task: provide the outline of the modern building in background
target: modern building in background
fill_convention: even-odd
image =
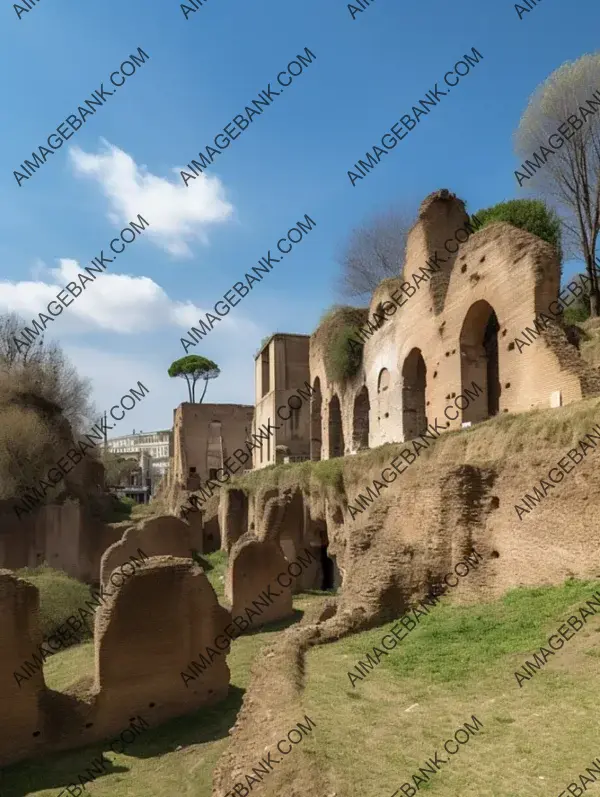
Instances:
[[[117,490],[117,494],[133,498],[141,503],[147,503],[149,499],[155,492],[160,481],[167,471],[171,454],[172,440],[172,434],[170,430],[164,430],[144,433],[133,430],[132,434],[107,440],[107,449],[115,455],[127,459],[136,459],[139,467],[131,473],[130,485],[123,485]]]

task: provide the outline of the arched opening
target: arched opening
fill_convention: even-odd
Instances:
[[[377,388],[378,394],[380,394],[388,390],[390,381],[389,371],[384,367],[380,372],[378,379],[378,384]]]
[[[329,439],[329,458],[339,457],[344,455],[344,442],[340,403],[336,394],[329,402],[329,417],[328,421]]]
[[[407,357],[402,368],[402,402],[403,434],[404,440],[410,440],[425,432],[427,428],[426,403],[425,397],[426,389],[426,367],[420,349],[414,347]]]
[[[478,422],[498,414],[501,389],[499,375],[498,338],[499,323],[495,312],[487,301],[479,300],[472,305],[464,320],[460,337],[461,371],[461,393],[470,388],[464,400],[469,402],[462,411],[462,422]],[[481,394],[471,399],[472,394],[480,392],[474,387],[473,382],[481,389]]]
[[[318,377],[314,380],[313,391],[310,400],[310,450],[311,460],[318,461],[321,459],[322,433],[322,422],[321,418],[322,412],[322,399],[320,387],[320,381]]]
[[[364,385],[355,398],[353,418],[353,444],[355,452],[369,448],[369,412],[370,408],[368,390]]]

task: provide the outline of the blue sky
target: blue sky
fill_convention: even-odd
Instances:
[[[512,136],[531,93],[559,64],[596,50],[600,11],[597,0],[581,0],[570,10],[557,0],[545,0],[520,20],[513,2],[377,0],[354,20],[342,0],[209,0],[186,20],[176,0],[83,3],[72,0],[44,0],[19,19],[11,3],[2,4],[0,61],[3,77],[3,123],[0,129],[0,200],[3,208],[0,239],[0,311],[15,309],[30,323],[64,284],[73,260],[84,266],[139,212],[150,222],[152,231],[137,239],[48,329],[48,337],[58,339],[81,373],[93,379],[95,404],[103,412],[140,380],[152,391],[113,434],[170,427],[173,408],[187,397],[185,384],[166,375],[170,363],[184,354],[179,337],[306,212],[318,225],[193,351],[217,361],[223,374],[209,386],[206,401],[254,403],[253,357],[263,337],[274,332],[311,333],[325,309],[338,300],[336,255],[350,231],[375,213],[396,206],[414,210],[429,192],[445,186],[467,201],[469,211],[527,194],[516,183]],[[473,46],[484,59],[367,177],[352,188],[346,171]],[[307,46],[317,59],[208,169],[206,178],[183,185],[178,172]],[[151,58],[20,188],[12,173],[103,82],[140,46]]]

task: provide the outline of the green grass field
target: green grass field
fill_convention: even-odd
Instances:
[[[353,687],[347,673],[377,644],[392,624],[316,649],[309,653],[303,707],[319,728],[307,742],[318,768],[326,773],[337,797],[391,795],[438,750],[443,755],[443,743],[474,714],[485,727],[454,756],[418,791],[443,797],[554,797],[560,794],[600,753],[597,700],[600,683],[600,616],[593,618],[520,688],[514,674],[567,618],[600,584],[570,580],[562,586],[513,590],[494,603],[465,607],[437,606],[404,641]]]
[[[520,689],[513,674],[600,584],[570,580],[562,586],[513,590],[498,601],[472,606],[437,605],[419,626],[353,688],[347,674],[391,628],[391,624],[309,651],[302,707],[318,726],[301,745],[332,787],[319,797],[390,797],[463,724],[475,715],[485,727],[449,761],[420,791],[442,797],[557,797],[600,752],[596,703],[599,688],[600,616],[594,617]],[[186,797],[210,797],[213,766],[229,741],[227,731],[233,724],[249,679],[249,669],[259,650],[286,624],[279,624],[265,631],[236,640],[228,660],[232,675],[230,693],[224,704],[177,719],[143,734],[124,755],[108,754],[113,763],[112,771],[88,786],[88,792],[99,797],[156,797],[174,793]],[[0,794],[4,797],[55,796],[105,747],[98,745],[12,766],[0,773]],[[60,689],[93,668],[91,643],[54,655],[44,669],[50,687]],[[308,595],[296,597],[295,608],[304,610],[320,597]],[[268,779],[252,791],[265,797],[276,795]],[[220,578],[216,566],[212,577]]]

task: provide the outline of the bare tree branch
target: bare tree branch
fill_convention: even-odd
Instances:
[[[391,210],[377,215],[363,225],[352,232],[338,259],[341,270],[339,281],[339,290],[344,297],[368,300],[381,281],[386,278],[400,276],[403,269],[407,235],[412,224],[409,213],[398,210]]]
[[[590,309],[593,316],[600,315],[600,292],[598,288],[598,271],[595,264],[595,256],[600,226],[600,103],[594,93],[600,84],[600,53],[584,56],[573,62],[567,62],[552,73],[538,88],[530,100],[515,135],[516,151],[523,160],[532,158],[542,145],[555,151],[547,155],[547,162],[537,170],[526,184],[533,186],[533,193],[553,206],[561,218],[566,234],[564,240],[567,256],[583,258],[591,282]],[[582,123],[578,129],[568,121],[569,117]],[[557,128],[564,125],[568,135],[561,134]]]

